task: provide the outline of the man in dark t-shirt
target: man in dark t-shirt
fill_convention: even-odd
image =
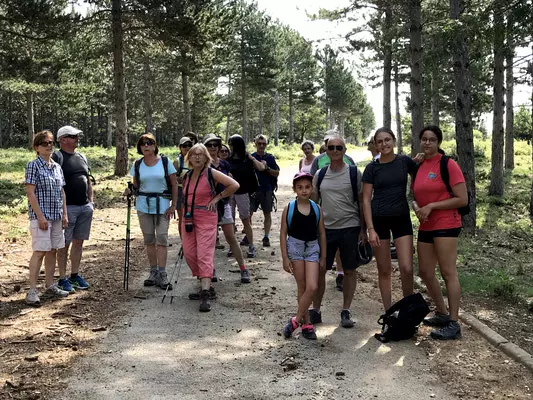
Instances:
[[[272,223],[271,214],[273,207],[275,186],[277,183],[277,178],[279,175],[280,169],[276,162],[275,157],[265,151],[268,141],[265,135],[260,135],[255,138],[255,143],[257,151],[252,153],[252,157],[264,164],[266,168],[264,171],[256,171],[259,184],[258,190],[251,196],[251,214],[257,211],[260,205],[264,215],[264,236],[262,242],[264,247],[270,247],[269,235]]]
[[[57,258],[60,277],[59,286],[64,290],[71,292],[77,290],[83,290],[88,289],[89,285],[79,273],[79,269],[84,241],[89,239],[94,207],[92,183],[90,177],[90,171],[86,157],[77,151],[80,135],[82,131],[71,126],[64,126],[57,131],[57,140],[60,145],[60,150],[55,152],[52,157],[55,161],[61,165],[65,179],[65,191],[69,224],[65,231],[65,247],[58,250]],[[67,279],[66,270],[69,248],[70,246],[71,274]]]

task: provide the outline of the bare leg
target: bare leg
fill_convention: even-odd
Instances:
[[[46,251],[45,262],[45,283],[46,287],[47,287],[51,286],[54,282],[54,275],[56,263],[56,249],[52,249],[51,251],[47,252]]]
[[[222,226],[222,230],[224,234],[225,238],[227,242],[230,247],[234,257],[237,262],[239,267],[245,265],[242,251],[238,243],[234,233],[234,224],[227,224]]]
[[[381,246],[373,248],[378,270],[378,284],[380,291],[384,309],[388,310],[392,304],[392,281],[391,277],[392,273],[392,269],[390,253],[390,240],[381,240]]]
[[[29,264],[29,273],[30,289],[36,289],[37,285],[38,278],[41,265],[46,252],[42,251],[34,251],[30,259]]]
[[[156,245],[154,244],[145,244],[146,252],[149,263],[151,267],[157,266],[157,254]]]
[[[306,325],[310,323],[308,309],[312,302],[318,286],[317,283],[319,270],[317,262],[293,261],[293,269],[295,278],[297,282],[298,292],[298,309],[296,317],[296,321],[302,321],[302,319]]]
[[[344,278],[343,293],[343,309],[350,309],[353,297],[356,289],[357,281],[357,275],[355,269],[353,270],[344,270],[345,280]]]
[[[401,279],[403,296],[406,297],[414,292],[413,271],[413,247],[412,236],[408,235],[395,239],[394,243],[397,251],[398,261],[400,272],[400,277]]]
[[[249,218],[242,219],[242,222],[244,226],[246,236],[248,240],[249,244],[249,245],[253,245],[253,232],[251,224],[251,216],[247,217]]]
[[[419,270],[419,274],[426,286],[429,294],[435,303],[438,313],[447,314],[448,312],[445,305],[441,290],[440,284],[435,275],[435,269],[437,262],[437,258],[434,249],[434,245],[431,243],[418,242],[417,246],[418,252]]]
[[[458,319],[458,315],[461,291],[456,267],[457,255],[457,238],[447,237],[439,237],[434,239],[434,247],[436,251],[441,274],[444,280],[446,285],[450,316],[451,319],[457,321]]]
[[[79,272],[79,268],[81,261],[83,249],[83,240],[76,239],[72,239],[70,254],[71,266],[71,272],[72,274],[77,273]]]
[[[151,266],[157,265],[157,266],[165,268],[166,267],[167,259],[167,250],[168,250],[166,246],[157,245],[156,248],[156,253],[157,259],[156,264],[151,264]]]
[[[313,307],[316,311],[320,311],[321,304],[325,291],[326,284],[325,280],[325,276],[327,271],[325,266],[322,268],[319,267],[318,276],[318,286],[312,301]]]
[[[65,244],[65,247],[62,248],[57,250],[57,263],[60,277],[63,278],[66,276],[66,272],[68,257],[68,252],[70,244]]]
[[[267,237],[269,235],[271,228],[272,222],[271,213],[264,213],[264,233]]]

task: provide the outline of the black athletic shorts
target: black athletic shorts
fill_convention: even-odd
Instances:
[[[343,269],[348,270],[355,270],[359,265],[358,247],[359,235],[361,228],[359,227],[350,227],[352,228],[334,229],[326,229],[327,250],[326,253],[326,269],[331,270],[337,250],[339,250]]]
[[[258,191],[250,195],[250,206],[251,212],[256,213],[260,206],[264,213],[271,213],[273,208],[274,199],[274,195],[272,190],[264,192],[265,191]]]
[[[392,231],[393,240],[404,236],[413,235],[413,229],[411,219],[409,214],[405,214],[401,216],[372,216],[373,227],[381,240],[390,240],[391,233]]]
[[[452,229],[447,229],[428,231],[424,231],[418,230],[418,242],[427,243],[434,243],[434,237],[452,237],[457,238],[461,232],[461,228],[450,228]]]

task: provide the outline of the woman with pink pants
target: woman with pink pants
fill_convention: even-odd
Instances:
[[[191,293],[188,298],[201,300],[199,311],[208,312],[211,308],[209,300],[215,297],[214,291],[211,287],[214,265],[214,254],[218,219],[217,204],[222,199],[230,196],[239,188],[239,184],[232,178],[210,167],[212,160],[205,146],[199,143],[193,146],[186,155],[185,160],[191,170],[186,174],[183,186],[184,195],[183,216],[181,223],[182,245],[185,258],[193,275],[200,278],[201,288],[199,293]],[[218,194],[212,189],[220,184],[226,188]],[[208,171],[210,171],[213,181],[210,185]]]

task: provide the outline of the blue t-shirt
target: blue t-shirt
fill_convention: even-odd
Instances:
[[[154,166],[149,167],[142,161],[139,168],[139,174],[140,182],[136,182],[139,186],[139,192],[150,193],[163,193],[167,188],[162,160],[161,157]],[[136,210],[148,214],[157,214],[157,205],[155,197],[148,198],[148,203],[147,201],[147,197],[141,195],[137,197],[136,204]],[[170,207],[170,199],[162,197],[159,197],[159,213],[162,214]],[[168,171],[169,175],[174,174],[177,172],[171,161],[168,159]],[[135,165],[133,165],[130,170],[130,175],[135,176]]]
[[[266,171],[256,171],[257,176],[259,184],[259,190],[262,192],[272,191],[273,189],[272,183],[275,178]],[[272,154],[266,153],[263,155],[259,155],[255,152],[251,154],[256,160],[261,161],[265,160],[269,168],[276,170],[280,169],[276,162],[274,157]]]

